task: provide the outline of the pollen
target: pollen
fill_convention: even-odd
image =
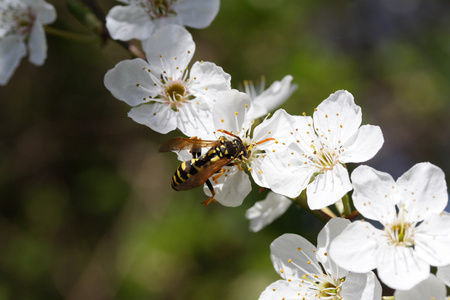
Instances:
[[[292,263],[292,259],[290,259],[289,258],[288,263]]]
[[[221,119],[221,122],[224,122],[224,119]]]
[[[238,115],[240,113],[236,112],[235,111],[235,115]]]
[[[136,87],[139,87],[141,85],[138,83],[137,82]]]

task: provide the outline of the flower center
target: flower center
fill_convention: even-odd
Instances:
[[[385,234],[388,239],[388,244],[391,245],[406,247],[414,247],[414,228],[415,228],[414,224],[408,222],[404,222],[404,220],[396,220],[396,221],[388,225],[384,228]]]
[[[190,96],[186,85],[184,81],[180,80],[171,80],[164,85],[164,89],[162,97],[168,102],[170,106],[174,111],[178,111],[178,109],[183,103],[187,103],[187,101],[193,99],[193,96]]]
[[[10,1],[0,8],[0,40],[8,35],[17,34],[27,38],[30,32],[35,19],[35,15],[23,4],[19,2],[15,1]]]
[[[313,276],[313,277],[305,275],[301,278],[305,280],[303,287],[305,287],[309,290],[311,299],[315,299],[319,298],[321,299],[340,300],[343,298],[339,295],[342,289],[341,285],[345,280],[345,278],[340,279],[334,279],[331,275],[327,274],[321,274],[323,275],[318,274]]]
[[[312,146],[314,150],[314,155],[311,159],[311,161],[315,167],[319,170],[320,173],[323,173],[329,170],[332,170],[335,165],[339,163],[339,159],[340,153],[336,150],[335,149],[323,148],[317,149],[313,146]]]
[[[173,8],[173,4],[178,0],[147,0],[147,12],[152,19],[166,18],[170,15],[176,15],[176,13]]]

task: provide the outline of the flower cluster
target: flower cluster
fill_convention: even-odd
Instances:
[[[380,281],[395,290],[400,299],[418,284],[436,284],[436,278],[430,274],[430,266],[444,267],[450,263],[450,216],[442,212],[448,201],[444,174],[439,168],[429,163],[418,163],[396,181],[390,175],[363,165],[356,168],[350,175],[347,163],[363,163],[374,157],[385,142],[380,126],[362,125],[362,112],[349,91],[341,90],[333,93],[315,108],[311,117],[305,113],[291,115],[283,109],[276,110],[296,89],[292,76],[288,75],[265,90],[263,80],[259,87],[246,80],[242,92],[231,88],[231,76],[212,62],[196,62],[188,68],[195,50],[194,38],[181,25],[202,28],[209,24],[217,12],[217,2],[212,0],[205,8],[203,19],[199,15],[195,22],[188,22],[196,5],[204,5],[203,1],[142,1],[134,0],[123,6],[114,7],[107,16],[107,26],[114,38],[126,40],[133,38],[141,39],[147,60],[139,58],[120,62],[105,75],[105,85],[115,97],[132,106],[129,116],[135,121],[163,134],[178,129],[187,137],[169,141],[162,150],[175,150],[182,163],[173,176],[172,185],[176,190],[185,190],[201,185],[210,199],[230,207],[240,206],[251,190],[252,182],[269,191],[265,200],[257,202],[246,213],[252,231],[259,231],[281,215],[294,203],[303,205],[309,210],[321,210],[333,217],[337,216],[328,207],[334,204],[342,218],[332,218],[319,234],[317,249],[301,236],[285,233],[271,244],[271,256],[275,269],[283,279],[272,284],[261,294],[260,299],[380,299],[382,292]],[[345,218],[358,215],[368,218],[352,222]],[[383,228],[373,226],[371,220],[380,222]],[[373,272],[377,269],[378,279]]]
[[[311,114],[297,112],[290,114],[280,107],[297,89],[290,74],[266,88],[264,79],[258,87],[246,80],[241,91],[232,88],[231,76],[213,62],[197,61],[191,64],[196,48],[195,40],[184,26],[200,29],[209,26],[219,11],[220,0],[118,0],[124,4],[113,7],[106,16],[105,25],[112,39],[124,41],[139,40],[145,57],[121,61],[104,75],[104,84],[114,97],[128,104],[131,108],[128,114],[131,119],[163,135],[177,129],[185,136],[168,141],[160,151],[175,151],[181,163],[172,178],[172,187],[179,191],[201,186],[208,197],[204,204],[214,201],[229,207],[240,206],[251,191],[253,182],[267,192],[266,199],[257,202],[246,213],[252,231],[257,232],[285,213],[293,203],[314,213],[318,211],[327,217],[326,224],[318,236],[317,248],[300,235],[283,234],[270,245],[273,266],[282,279],[271,284],[262,293],[259,299],[380,299],[382,294],[381,283],[395,290],[395,299],[445,299],[445,285],[450,286],[450,215],[443,211],[449,202],[444,171],[430,163],[418,163],[396,180],[386,173],[361,164],[351,173],[347,163],[363,163],[373,158],[383,146],[384,138],[379,126],[362,124],[362,112],[351,93],[345,90],[336,91],[318,105]],[[56,17],[55,8],[43,0],[0,0],[0,85],[6,84],[23,57],[29,52],[29,61],[38,66],[44,63],[47,48],[43,25],[53,22]],[[438,268],[436,276],[430,272],[432,266]],[[363,217],[352,222],[358,214]]]

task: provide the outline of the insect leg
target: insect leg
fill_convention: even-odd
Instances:
[[[217,201],[214,199],[215,193],[215,191],[209,179],[206,182],[206,184],[210,191],[212,195],[212,196],[205,201],[201,203],[203,203],[206,206],[210,204],[210,202],[214,200],[215,203]]]

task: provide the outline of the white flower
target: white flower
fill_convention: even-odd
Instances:
[[[291,75],[286,75],[281,81],[277,81],[273,82],[269,88],[265,90],[265,81],[263,77],[258,88],[250,81],[244,81],[244,92],[248,94],[252,100],[252,108],[249,114],[248,119],[256,119],[266,115],[273,110],[278,107],[287,100],[297,88],[297,85],[292,85],[291,82],[293,78]]]
[[[247,149],[248,156],[242,160],[239,159],[234,161],[231,166],[225,166],[222,172],[215,176],[213,176],[211,181],[216,193],[214,199],[226,206],[239,206],[251,190],[251,183],[249,177],[244,171],[245,169],[249,171],[255,183],[262,187],[268,187],[263,169],[270,169],[264,165],[271,159],[269,157],[276,156],[279,150],[286,146],[282,141],[284,137],[278,130],[278,125],[280,122],[280,114],[276,112],[270,119],[266,119],[252,130],[253,120],[247,119],[247,114],[251,107],[252,103],[249,96],[236,90],[219,93],[213,112],[214,129],[216,130],[216,135],[220,135],[231,141],[235,138],[223,132],[226,131],[240,138],[243,144]],[[205,184],[204,191],[209,195],[211,195]]]
[[[217,14],[220,6],[220,0],[118,0],[129,5],[124,6],[120,5],[112,8],[106,16],[106,26],[112,38],[125,41],[133,39],[146,40],[157,30],[167,25],[172,24],[200,29],[209,26]]]
[[[195,62],[189,72],[187,67],[195,51],[195,45],[190,34],[183,28],[176,25],[168,25],[155,33],[148,41],[144,50],[147,56],[147,61],[139,58],[120,62],[112,69],[107,72],[104,79],[105,87],[118,99],[124,101],[132,107],[128,115],[138,123],[143,124],[160,133],[166,133],[178,128],[188,136],[209,135],[213,125],[211,111],[218,91],[229,90],[231,77],[221,68],[210,62]]]
[[[291,198],[297,197],[306,188],[308,205],[312,209],[320,209],[336,202],[352,189],[347,169],[344,164],[351,162],[356,163],[367,161],[373,157],[381,147],[384,141],[381,129],[377,126],[367,125],[361,126],[362,115],[360,107],[355,104],[352,95],[346,91],[338,91],[322,102],[315,110],[313,118],[305,116],[291,116],[284,112],[285,118],[288,124],[284,125],[285,129],[290,133],[292,142],[283,154],[278,154],[279,161],[273,160],[272,172],[268,173],[267,178],[271,189],[275,192]]]
[[[51,23],[56,19],[56,13],[54,7],[50,4],[42,0],[0,0],[0,85],[6,85],[15,70],[18,66],[20,61],[27,53],[27,48],[29,52],[29,61],[35,65],[39,66],[43,64],[47,55],[47,45],[43,25]]]
[[[264,200],[256,202],[251,208],[247,210],[245,215],[248,220],[250,220],[250,230],[254,232],[258,232],[267,225],[271,223],[280,216],[286,212],[293,202],[292,200],[282,195],[277,194],[272,192],[269,192]]]
[[[446,297],[446,289],[445,284],[434,275],[431,273],[427,279],[419,283],[411,289],[406,291],[398,290],[394,293],[395,300],[443,300],[450,299]]]
[[[430,272],[430,265],[437,266],[443,266],[450,263],[450,215],[442,213],[448,201],[447,189],[443,170],[429,163],[419,163],[414,166],[395,182],[389,174],[377,171],[367,166],[359,166],[352,174],[352,180],[354,188],[353,201],[356,209],[366,218],[378,221],[383,225],[384,229],[378,229],[367,222],[357,221],[348,226],[342,234],[336,238],[331,247],[330,253],[333,259],[341,266],[351,271],[364,272],[377,268],[379,279],[391,288],[404,290],[409,289],[421,281],[427,278]]]
[[[271,258],[275,269],[283,279],[270,284],[261,295],[260,300],[302,299],[306,300],[321,299],[364,300],[381,300],[381,287],[375,275],[371,272],[361,274],[349,272],[337,266],[328,254],[330,242],[351,222],[344,219],[336,218],[329,221],[320,232],[318,238],[318,245],[316,249],[309,241],[302,237],[294,234],[285,234],[275,240],[271,245]]]

